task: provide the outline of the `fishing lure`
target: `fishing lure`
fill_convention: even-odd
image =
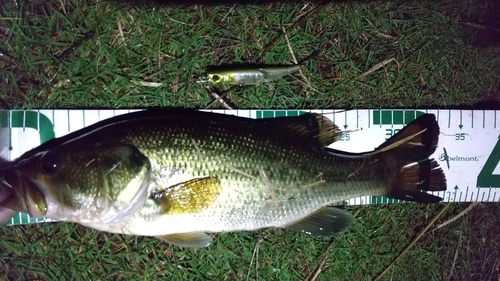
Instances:
[[[302,64],[297,64],[295,65],[279,65],[257,66],[222,67],[207,69],[207,78],[199,80],[202,82],[207,82],[211,86],[219,87],[238,86],[257,85],[263,83],[270,82],[286,75],[294,73],[300,70]]]

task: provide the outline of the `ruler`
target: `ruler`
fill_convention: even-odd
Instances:
[[[444,202],[500,202],[500,110],[453,110],[411,109],[351,110],[347,111],[319,109],[320,110],[203,110],[223,114],[228,114],[251,118],[267,118],[283,116],[295,116],[309,112],[321,113],[346,131],[339,141],[329,146],[336,149],[352,152],[371,151],[397,132],[410,122],[422,114],[431,113],[437,117],[441,132],[437,150],[431,157],[436,159],[443,169],[447,179],[448,190],[432,193],[444,198]],[[138,110],[58,110],[27,111],[21,110],[0,111],[0,155],[5,159],[14,160],[25,152],[54,137],[59,137],[105,119]],[[354,205],[401,202],[402,201],[381,197],[365,196],[349,200],[347,204]],[[19,213],[7,224],[21,224],[48,221],[44,219],[34,219],[25,214]]]

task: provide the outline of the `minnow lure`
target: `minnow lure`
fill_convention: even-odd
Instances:
[[[233,86],[238,86],[257,85],[263,83],[270,82],[286,75],[294,73],[300,70],[302,64],[298,64],[294,65],[280,65],[258,66],[221,67],[209,69],[207,71],[207,77],[203,79],[200,79],[200,82],[208,82],[210,86],[222,87]]]

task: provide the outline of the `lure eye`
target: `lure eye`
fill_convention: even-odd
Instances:
[[[213,81],[217,83],[221,81],[221,76],[214,74],[216,75],[214,75],[211,77]]]

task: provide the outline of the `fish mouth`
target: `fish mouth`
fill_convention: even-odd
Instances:
[[[40,186],[28,176],[23,173],[16,170],[10,170],[4,177],[1,184],[1,193],[6,196],[5,203],[2,200],[3,207],[16,211],[24,212],[35,218],[40,218],[45,216],[47,212],[47,204],[46,197]],[[10,188],[10,191],[6,190]]]

